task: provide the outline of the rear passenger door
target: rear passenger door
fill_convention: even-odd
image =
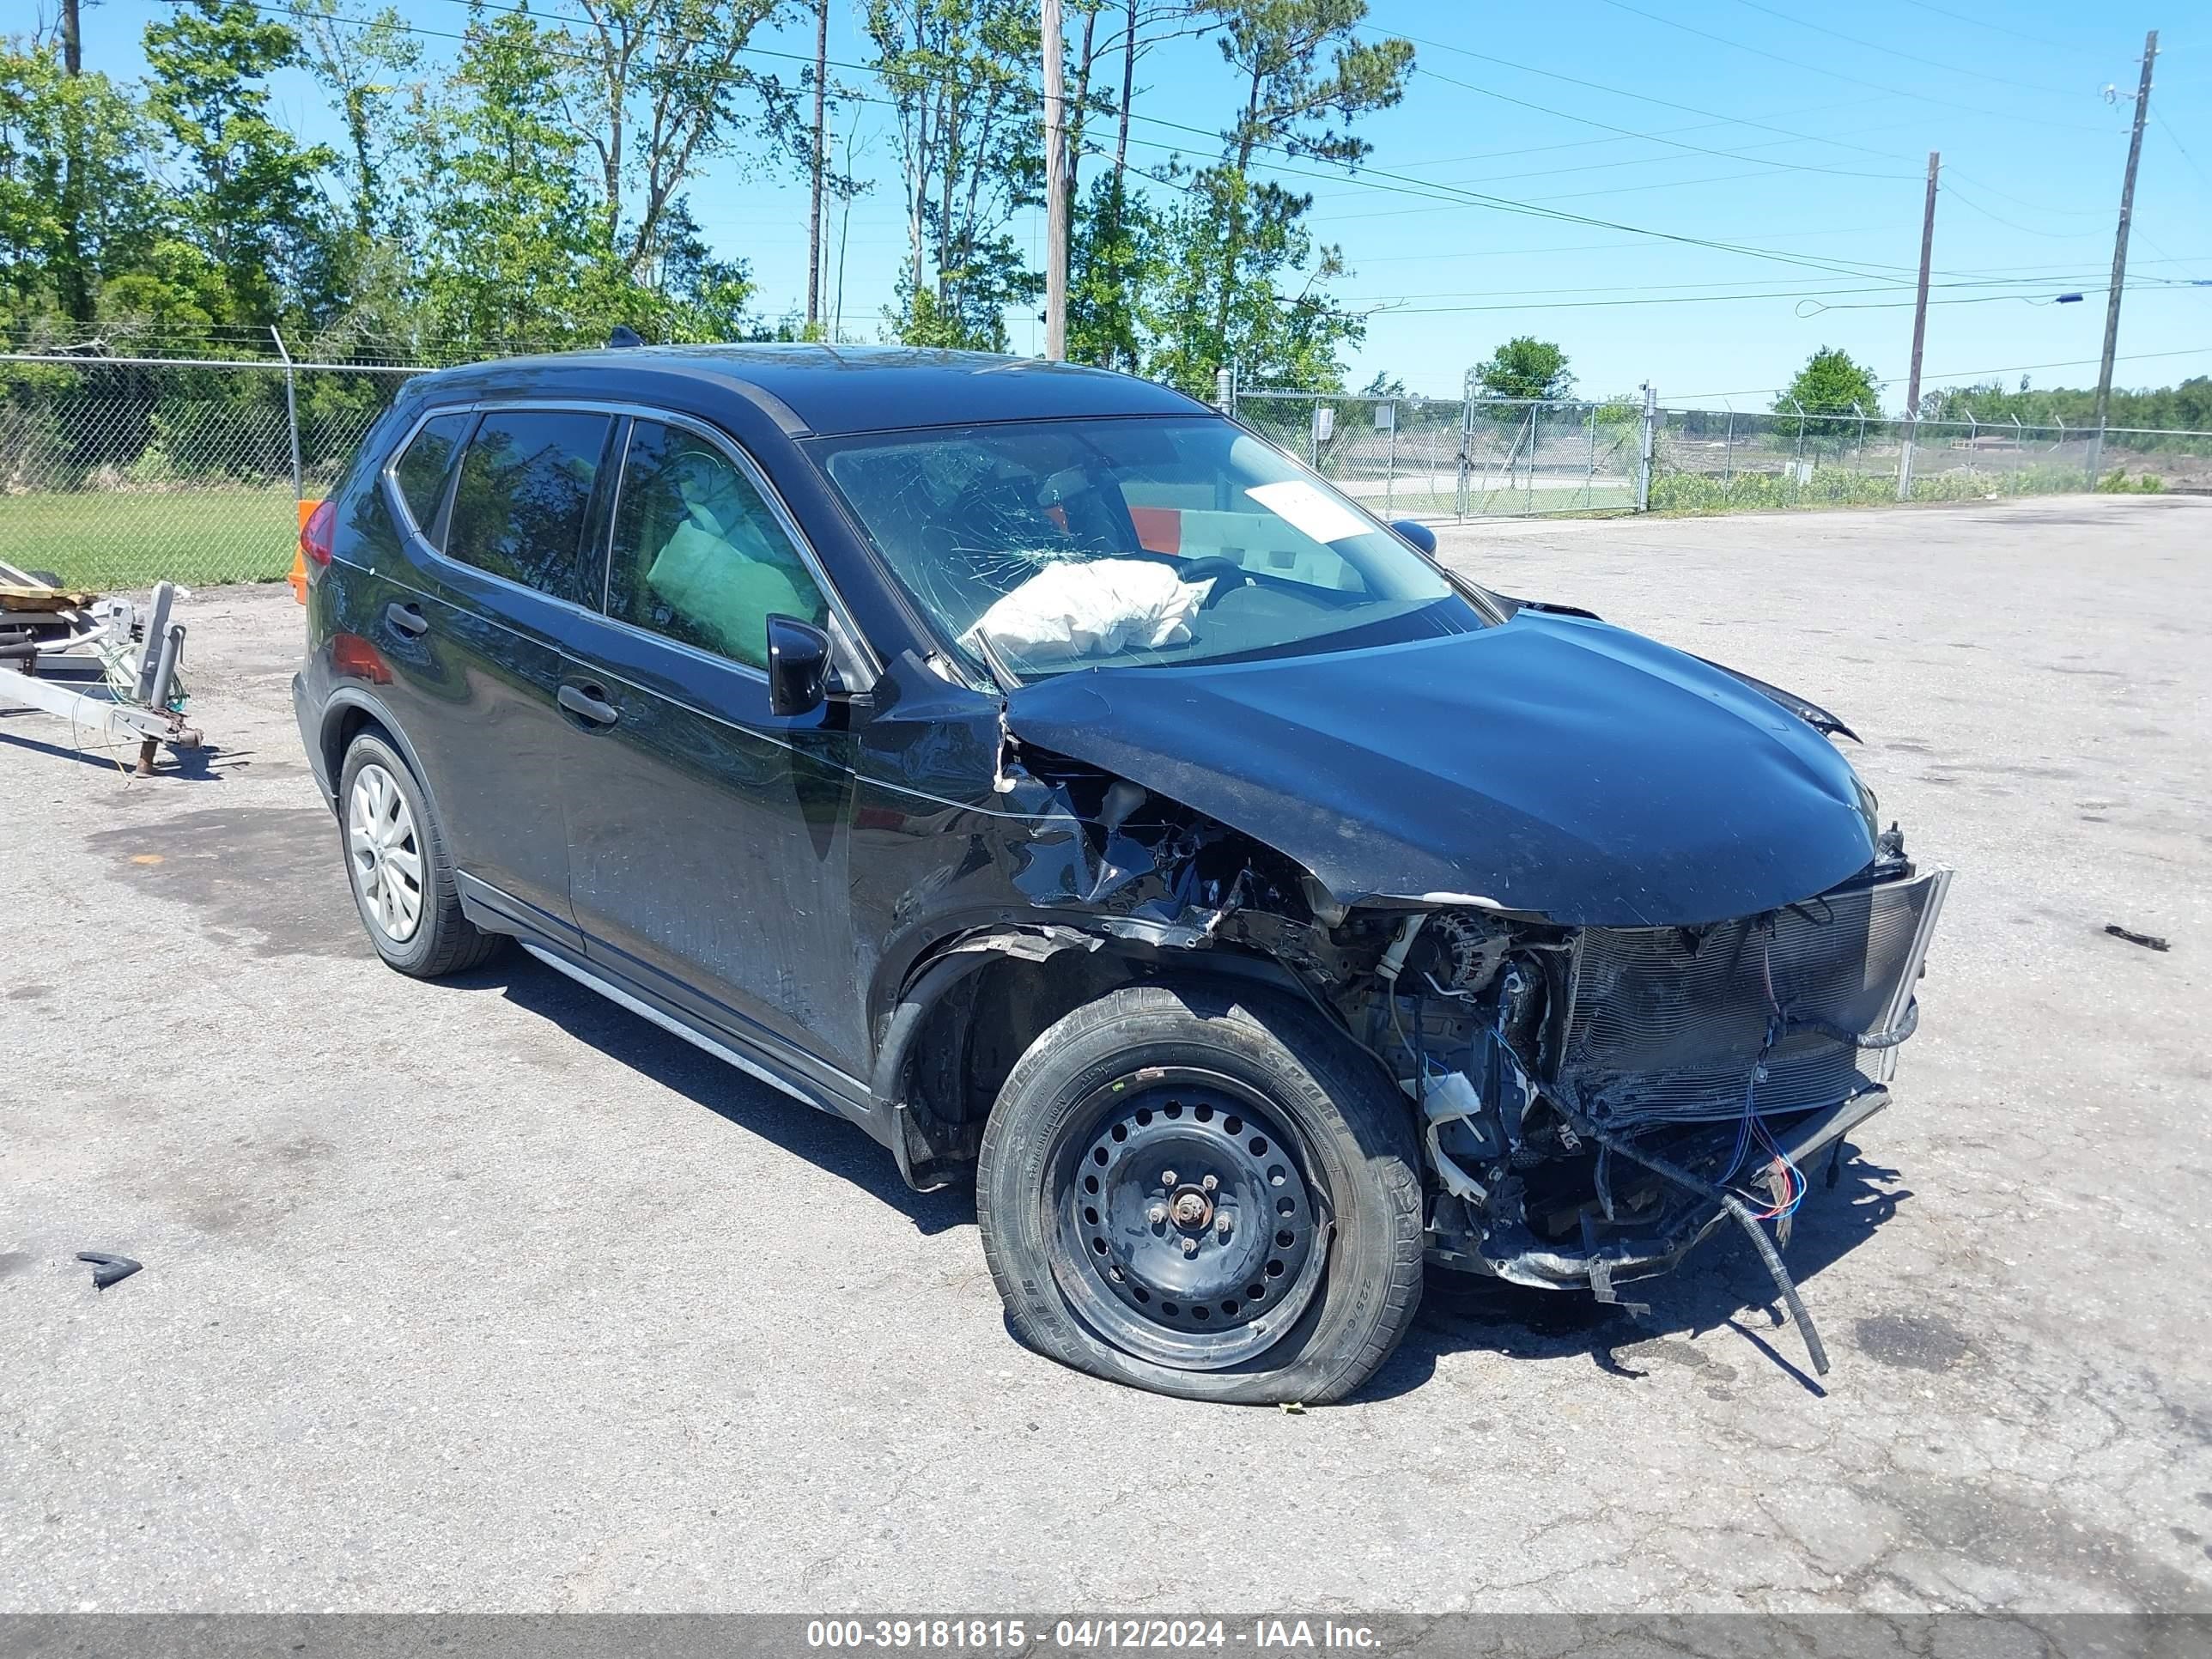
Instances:
[[[568,894],[568,848],[561,788],[562,755],[574,732],[557,709],[563,639],[604,590],[604,507],[599,488],[617,422],[606,412],[540,406],[483,408],[428,419],[392,465],[391,480],[407,515],[403,557],[372,616],[380,651],[394,673],[386,697],[423,770],[465,898],[579,949]]]
[[[838,702],[798,718],[771,714],[764,669],[766,618],[772,613],[833,627],[822,580],[759,471],[728,440],[686,422],[639,416],[629,423],[611,525],[605,613],[571,641],[562,684],[592,705],[566,776],[571,892],[588,957],[701,1021],[805,1070],[863,1073],[866,1045],[854,968],[849,900],[850,739]]]

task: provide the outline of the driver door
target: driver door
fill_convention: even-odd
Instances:
[[[684,421],[638,417],[627,423],[604,612],[576,627],[562,666],[562,708],[580,734],[565,776],[571,899],[590,959],[715,1029],[805,1069],[865,1075],[866,1053],[850,915],[852,741],[836,700],[797,717],[772,713],[764,668],[766,617],[775,613],[829,626],[823,586],[754,466],[726,440]]]

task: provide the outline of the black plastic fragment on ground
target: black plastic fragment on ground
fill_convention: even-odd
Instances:
[[[2164,952],[2170,951],[2170,944],[2165,938],[2130,929],[2117,923],[2106,925],[2104,932],[2110,935],[2156,951]]]
[[[96,1288],[102,1291],[142,1270],[143,1264],[132,1258],[93,1251],[77,1253],[77,1261],[93,1265],[93,1279]]]

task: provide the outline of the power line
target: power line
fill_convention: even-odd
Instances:
[[[2066,89],[2034,83],[2021,82],[1962,66],[1948,64],[1838,31],[1750,0],[1735,0],[1748,9],[1867,50],[1951,74],[1960,75],[2007,87],[2064,96],[2070,95]]]
[[[1826,135],[1808,133],[1758,118],[1737,117],[1510,60],[1451,43],[1397,30],[1393,33],[1427,47],[1592,90],[1683,112],[1708,117],[1717,125],[1738,125],[1887,160],[1913,162],[1912,156]],[[2106,210],[2057,209],[2018,197],[2001,188],[1948,167],[1947,177],[1965,178],[1987,193],[2031,209],[2065,216],[2102,217]],[[1911,94],[1885,93],[1877,98],[1846,100],[1803,112],[1810,113]],[[1638,133],[1638,138],[1657,135]],[[1438,74],[1425,66],[1424,73]],[[2105,131],[2100,128],[2081,128],[2085,131]]]
[[[1369,314],[1401,316],[1504,312],[1548,312],[1565,309],[1614,308],[1694,304],[1741,303],[1779,299],[1821,300],[1843,293],[1897,293],[1908,285],[1891,284],[1854,290],[1784,290],[1747,295],[1711,294],[1592,301],[1537,301],[1442,307],[1376,307]],[[1929,305],[1983,304],[2008,301],[2036,304],[2031,297],[2014,293],[1930,300]],[[1907,308],[1917,303],[1912,299],[1820,306],[1819,310]],[[1802,316],[1819,313],[1801,312]]]
[[[2168,122],[2160,110],[2153,109],[2153,118],[2166,133],[2191,169],[2209,188],[2212,188],[2212,176],[2208,176]]]
[[[1956,381],[1972,377],[2011,374],[2058,368],[2089,366],[2098,363],[2100,359],[2083,359],[1978,368],[1971,370],[1931,372],[1923,377],[1928,380]],[[2143,361],[2212,354],[2212,344],[2115,357],[2114,362]],[[1678,402],[1684,404],[1704,398],[1761,395],[1777,390],[1773,386],[1728,391],[1704,391],[1681,395]],[[1905,377],[1891,377],[1873,381],[1881,387],[1897,384]]]
[[[1883,93],[1992,119],[2033,125],[2047,129],[2056,126],[2083,131],[2102,131],[2106,129],[2081,124],[2052,122],[2044,118],[2018,115],[1985,109],[1872,82],[1813,63],[1793,58],[1698,28],[1618,0],[1601,0],[1601,3],[1712,42],[1792,67]]]
[[[1946,193],[1971,211],[1994,222],[2022,234],[2046,240],[2101,240],[2101,233],[2097,231],[2057,233],[2038,230],[2007,218],[1978,204],[1959,189],[1954,181]]]
[[[1449,290],[1345,295],[1346,301],[1456,298],[1508,298],[1518,295],[1695,293],[1726,298],[1719,290],[1764,287],[1772,279],[1764,278],[1733,282],[1697,281],[1663,284],[1634,283],[1573,289],[1547,287],[1518,289]],[[1997,288],[2063,289],[2095,280],[2098,273],[2063,270],[2014,276],[1998,274],[1930,284],[1936,289]],[[1914,280],[1907,278],[1872,287],[1835,287],[1796,290],[1772,297],[1792,297],[1909,291],[1917,285]],[[2190,287],[2183,279],[2149,277],[2140,280],[2142,287]],[[2009,295],[1995,297],[2027,297]]]
[[[1718,117],[1650,132],[1626,132],[1620,137],[1586,138],[1545,144],[1462,154],[1457,155],[1397,162],[1401,167],[1427,167],[1635,142],[1680,133],[1758,124],[1732,117]],[[1846,99],[1830,104],[1809,106],[1797,112],[1806,114],[1858,107],[1868,103],[1887,101],[1881,99]],[[1419,41],[1439,50],[1457,51],[1434,42]],[[1832,139],[1813,139],[1808,141],[1831,144]],[[1425,65],[1421,66],[1423,73],[1435,74]],[[1399,38],[1419,40],[1401,33]]]
[[[1516,182],[1526,179],[1552,178],[1587,172],[1668,165],[1681,158],[1670,155],[1633,156],[1606,161],[1583,163],[1567,167],[1540,169],[1526,173],[1488,174],[1480,179],[1448,181],[1459,184]],[[1720,158],[1749,160],[1768,166],[1777,165],[1751,153],[1754,151],[1797,141],[1776,139],[1736,149],[1699,149],[1698,153]],[[1840,176],[1881,178],[1900,178],[1904,175],[1845,173]],[[1611,143],[1619,141],[1605,140],[1597,142]],[[1409,164],[1399,163],[1401,168]],[[1440,80],[1447,77],[1431,76]]]
[[[1651,228],[1396,174],[1382,169],[1364,168],[1349,176],[1370,190],[1455,207],[1477,208],[1607,229],[1680,245],[1702,247],[1844,276],[1864,276],[1900,268],[1863,262],[1814,259],[1763,248]],[[1283,176],[1335,181],[1346,175],[1317,173],[1272,162],[1265,164],[1267,171]],[[1170,148],[1151,141],[1133,138],[1131,142],[1156,149]]]
[[[1728,115],[1623,88],[1615,87],[1500,58],[1458,45],[1414,35],[1402,29],[1387,32],[1425,46],[1562,82],[1686,113],[1709,117],[1719,124],[1744,126],[1891,160],[1911,160],[1908,156],[1828,137],[1802,133],[1764,121]],[[1851,100],[1820,108],[1850,107],[1852,104],[1883,101],[1878,99]],[[1370,28],[1370,36],[1385,32]],[[1885,94],[1885,97],[1904,94]]]
[[[1643,141],[1666,144],[1672,148],[1715,156],[1739,156],[1743,152],[1722,150],[1681,142],[1658,135],[1625,128],[1544,106],[1449,76],[1431,69],[1419,67],[1416,71],[1457,88],[1523,108]],[[1906,175],[1849,170],[1823,167],[1817,164],[1762,159],[1762,164],[1797,172],[1826,173],[1845,177],[1894,179]]]
[[[1923,0],[1904,0],[1905,3],[1923,10],[2006,34],[2060,52],[2071,52],[2078,51],[2079,47],[2063,45],[2044,37],[2010,28],[1984,18],[1948,9]]]
[[[1527,248],[1485,248],[1470,251],[1363,257],[1358,262],[1360,267],[1389,263],[1413,263],[1515,258],[1557,253],[1623,250],[1644,246],[1640,240],[1596,244],[1560,245]],[[1769,233],[1771,240],[1788,240],[1793,237],[1829,237],[1873,234],[1896,229],[1895,226],[1825,228],[1810,231]]]

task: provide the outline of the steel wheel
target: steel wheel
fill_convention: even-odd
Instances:
[[[346,827],[349,867],[363,914],[392,944],[404,944],[413,937],[420,922],[422,905],[423,855],[415,818],[396,780],[382,765],[371,763],[358,769],[349,800]]]
[[[1265,1352],[1291,1330],[1314,1297],[1326,1264],[1327,1194],[1306,1176],[1307,1163],[1264,1098],[1236,1079],[1197,1069],[1152,1067],[1096,1091],[1072,1125],[1056,1167],[1054,1275],[1066,1296],[1100,1334],[1130,1353],[1184,1370],[1212,1370],[1239,1364]]]

